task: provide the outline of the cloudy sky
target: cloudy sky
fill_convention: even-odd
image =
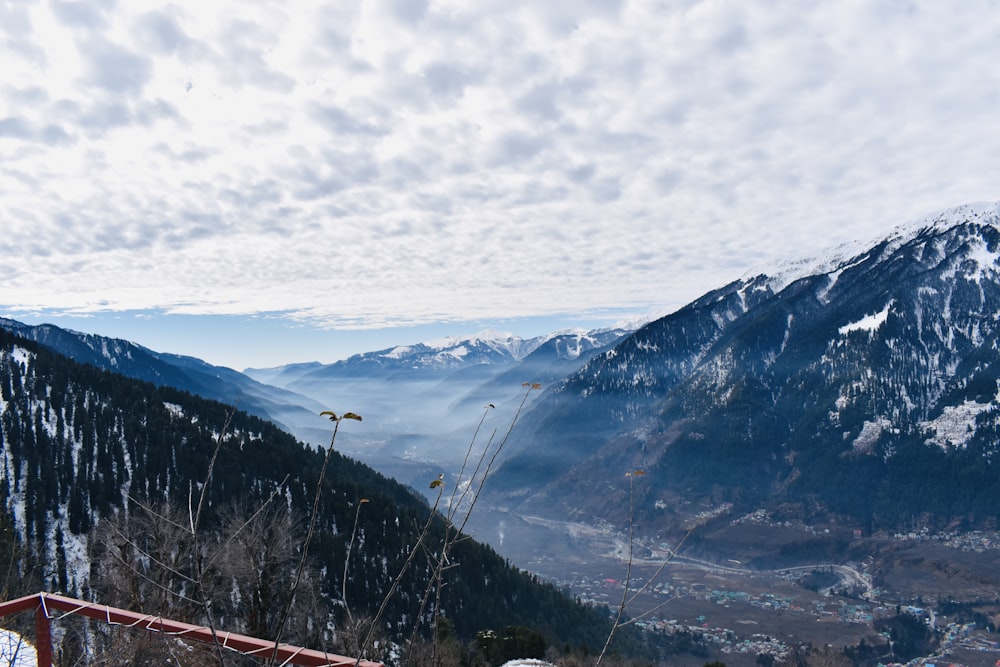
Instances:
[[[530,336],[562,327],[603,325],[635,315],[669,312],[714,287],[777,261],[815,254],[847,240],[878,238],[896,225],[953,205],[1000,198],[995,166],[1000,154],[1000,4],[991,0],[841,0],[775,3],[768,0],[435,0],[202,2],[0,0],[0,314],[117,336],[239,368],[309,360],[331,361],[356,352],[492,327]]]

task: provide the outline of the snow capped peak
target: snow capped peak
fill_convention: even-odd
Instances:
[[[995,226],[1000,225],[1000,201],[993,202],[976,202],[942,210],[927,216],[922,217],[896,227],[894,231],[902,238],[911,238],[924,230],[933,229],[939,231],[944,231],[957,225],[969,222],[973,222]]]
[[[410,367],[434,367],[445,368],[468,364],[493,363],[487,359],[506,359],[520,360],[539,345],[532,340],[526,340],[512,333],[489,330],[485,330],[474,334],[459,337],[448,336],[410,345],[401,345],[376,352],[362,354],[351,357],[344,363],[372,361],[379,363],[389,362]]]
[[[632,323],[620,323],[604,329],[588,330],[580,328],[569,328],[530,338],[524,338],[513,333],[489,329],[462,336],[448,336],[410,345],[402,345],[374,352],[357,355],[337,364],[374,363],[378,365],[398,365],[410,368],[454,368],[458,366],[501,363],[520,361],[551,341],[558,341],[559,352],[564,358],[573,359],[588,350],[608,344],[612,340],[637,329],[640,325]]]
[[[642,315],[638,315],[620,320],[609,327],[596,330],[599,333],[606,333],[616,331],[635,331],[652,322],[672,313],[675,309],[662,309],[650,314]]]
[[[495,343],[510,344],[515,341],[524,340],[512,333],[487,329],[474,334],[462,337],[457,337],[449,336],[424,342],[424,345],[432,349],[436,349],[441,350],[456,347],[466,343],[484,343],[488,344]]]
[[[486,329],[474,335],[471,339],[486,341],[510,341],[514,339],[520,340],[520,337],[512,333],[489,329]]]
[[[392,359],[400,359],[407,356],[413,352],[413,346],[396,346],[383,353],[381,356]]]
[[[945,209],[896,226],[882,241],[861,240],[857,239],[837,245],[825,253],[815,256],[782,262],[769,269],[749,271],[742,279],[747,282],[758,276],[766,276],[766,282],[775,294],[798,280],[809,276],[828,275],[836,279],[843,270],[867,258],[871,250],[885,243],[884,253],[891,253],[925,232],[944,232],[958,225],[970,222],[1000,227],[1000,202],[978,202]]]
[[[521,359],[539,346],[538,339],[525,339],[512,333],[488,329],[474,334],[458,337],[448,336],[422,343],[422,347],[431,350],[439,355],[444,354],[453,357],[462,358],[469,354],[470,349],[491,350],[503,356],[508,356],[514,359]]]
[[[545,338],[553,338],[563,336],[585,336],[592,332],[582,328],[564,328],[552,332]]]
[[[838,245],[830,249],[827,253],[817,256],[781,262],[769,271],[761,271],[757,270],[750,272],[743,277],[748,281],[754,276],[765,275],[767,279],[766,283],[774,293],[778,293],[794,282],[802,278],[815,275],[834,274],[843,269],[850,259],[859,256],[869,245],[861,241],[855,240]]]

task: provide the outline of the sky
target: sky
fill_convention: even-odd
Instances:
[[[671,312],[705,292],[776,262],[810,256],[845,242],[881,238],[899,224],[959,204],[1000,199],[996,165],[1000,154],[1000,1],[823,0],[777,3],[766,0],[439,0],[201,2],[0,0],[0,316],[126,338],[160,351],[188,354],[238,369],[307,361],[331,362],[359,352],[493,328],[529,337],[564,328],[592,328]]]

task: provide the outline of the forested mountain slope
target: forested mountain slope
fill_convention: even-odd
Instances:
[[[307,397],[259,382],[233,369],[212,365],[197,358],[154,351],[130,341],[74,331],[48,324],[32,325],[0,317],[0,327],[37,342],[57,353],[79,362],[156,385],[174,387],[208,399],[238,406],[244,411],[271,421],[300,438],[315,435],[310,431],[298,427],[324,408]],[[314,444],[321,444],[325,438],[316,434]]]
[[[994,525],[1000,518],[1000,472],[997,455],[1000,439],[1000,206],[988,204],[958,208],[908,224],[864,248],[730,284],[643,328],[541,396],[510,439],[515,445],[491,487],[494,502],[537,513],[594,521],[621,516],[625,472],[641,468],[646,474],[635,489],[636,513],[648,531],[670,522],[675,508],[732,506],[734,512],[761,507],[801,517],[839,513],[866,530],[896,526],[920,516],[931,522]]]
[[[0,499],[26,552],[19,562],[21,582],[8,579],[8,593],[37,585],[79,596],[100,593],[99,583],[91,580],[100,526],[150,514],[144,508],[173,506],[185,523],[200,494],[218,438],[222,442],[206,491],[202,543],[215,543],[234,505],[249,515],[265,505],[290,507],[300,529],[312,503],[324,456],[263,420],[172,388],[159,387],[71,361],[35,343],[0,329]],[[342,626],[348,609],[356,617],[374,614],[417,542],[430,511],[426,504],[405,488],[362,465],[333,452],[320,498],[317,531],[310,550],[315,572],[314,593],[330,621]],[[470,638],[479,630],[521,625],[536,629],[555,641],[575,644],[602,642],[608,626],[601,614],[565,598],[560,592],[513,568],[488,548],[468,540],[456,543],[441,596],[443,613],[460,637]],[[441,547],[444,526],[439,519],[432,524],[409,569],[390,598],[382,626],[388,636],[402,642],[413,628],[430,574],[429,554]],[[335,641],[318,623],[317,641]],[[228,611],[234,623],[246,609]],[[257,621],[259,628],[268,628],[274,617]],[[293,536],[292,561],[301,543]],[[356,537],[345,567],[347,544]],[[117,542],[119,550],[133,544]],[[277,615],[277,603],[268,612]]]

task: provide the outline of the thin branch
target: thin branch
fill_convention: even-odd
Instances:
[[[202,487],[196,512],[191,516],[191,490],[189,486],[189,519],[191,524],[192,546],[192,555],[194,562],[195,585],[200,596],[208,627],[212,635],[220,667],[225,667],[225,658],[223,650],[218,638],[211,607],[211,603],[205,591],[203,578],[205,569],[198,546],[198,530],[200,526],[205,499],[207,495],[214,469],[226,435],[229,430],[235,411],[235,407],[227,412],[226,419],[216,439],[216,444],[206,474]]]
[[[282,481],[278,484],[269,496],[253,514],[243,522],[209,558],[206,562],[206,567],[212,564],[217,556],[223,553],[228,546],[265,510],[282,489],[289,478],[291,474],[286,474]]]
[[[410,647],[414,645],[419,627],[431,593],[435,592],[435,602],[433,616],[433,632],[432,658],[437,655],[439,637],[437,622],[441,612],[441,590],[444,586],[444,573],[456,565],[450,562],[449,555],[455,544],[468,538],[463,533],[494,463],[510,436],[531,391],[540,388],[540,384],[527,382],[522,385],[526,389],[503,437],[493,450],[484,470],[483,464],[489,454],[497,433],[494,429],[479,456],[475,467],[456,503],[455,498],[459,486],[463,485],[463,476],[482,426],[490,409],[494,408],[493,404],[487,405],[474,431],[453,490],[445,522],[443,542],[432,573],[424,592],[411,634]],[[471,492],[472,498],[460,525],[456,527],[453,520]],[[434,562],[434,555],[425,547],[429,562]],[[410,658],[408,654],[407,665]]]
[[[224,425],[216,440],[216,445],[206,473],[206,477],[201,490],[197,510],[191,520],[191,533],[196,536],[202,516],[203,507],[209,486],[220,451],[226,434],[229,430],[235,411],[235,407],[228,411]],[[189,504],[189,514],[190,512],[190,502]]]
[[[457,506],[455,503],[455,498],[462,480],[468,460],[474,447],[479,432],[490,410],[496,407],[491,403],[484,407],[483,413],[475,428],[471,439],[466,451],[449,503],[448,519],[451,520],[456,512],[458,507],[464,499],[468,489],[468,486],[460,498]],[[478,464],[476,470],[470,478],[470,484],[478,469]],[[489,445],[489,441],[483,452],[484,454]],[[481,454],[479,461],[481,464],[482,458]]]
[[[656,571],[652,574],[644,585],[629,599],[628,604],[631,604],[637,597],[648,589],[651,584],[655,581],[665,568],[672,561],[687,539],[692,533],[695,528],[690,528],[685,534],[678,544],[676,548],[670,550],[670,554],[663,560]]]
[[[168,572],[191,583],[195,583],[194,579],[156,558],[123,533],[115,525],[110,525],[110,529],[120,538],[125,541],[125,543],[134,548],[143,556],[147,558],[152,562],[158,565]],[[116,555],[116,557],[124,563],[124,560]]]
[[[386,593],[378,610],[370,625],[364,641],[360,648],[358,657],[355,664],[358,665],[368,647],[374,632],[390,600],[421,546],[437,513],[437,509],[443,494],[444,489],[443,485],[438,487],[438,494],[433,506],[430,511],[426,522],[418,537],[417,542],[411,550],[406,560]]]
[[[130,494],[126,496],[127,498],[149,514],[160,520],[185,532],[189,532],[190,526],[185,526],[156,511],[151,507],[145,504]]]
[[[126,561],[119,554],[113,554],[113,558],[126,567],[129,571],[170,595],[184,601],[199,605],[201,601],[190,598],[180,593],[173,591],[164,585],[156,581],[145,574]],[[177,572],[177,575],[190,581],[190,578]]]
[[[356,536],[360,513],[362,506],[369,501],[365,498],[360,498],[357,505],[355,518],[350,538],[345,555],[344,572],[342,582],[342,599],[348,618],[353,625],[354,619],[347,601],[347,593],[346,595],[349,564]]]
[[[531,391],[541,388],[538,383],[529,383],[525,382],[522,386],[526,389],[503,437],[497,445],[482,475],[479,479],[479,483],[473,496],[472,501],[457,532],[463,532],[469,520],[488,477],[499,454],[506,444],[517,422]],[[483,452],[484,457],[496,434],[495,430]],[[478,464],[470,481],[470,488],[475,475],[479,470]]]
[[[620,627],[622,627],[633,624],[648,617],[677,598],[674,596],[670,596],[670,597],[651,608],[643,612],[620,623]]]
[[[628,599],[628,591],[631,580],[631,574],[633,562],[634,536],[633,505],[633,475],[628,473],[629,480],[628,535],[628,556],[626,574],[621,601],[618,607],[615,619],[602,650],[595,663],[595,667],[600,665],[617,631],[622,625],[621,619],[624,614]]]
[[[317,482],[306,538],[301,548],[301,556],[288,595],[282,608],[274,639],[274,651],[271,657],[272,661],[276,660],[279,643],[293,603],[308,557],[308,549],[314,534],[326,472],[334,450],[334,445],[342,418],[351,418],[360,421],[361,417],[353,413],[346,413],[339,418],[331,412],[324,412],[320,414],[328,414],[335,425]]]
[[[595,667],[600,665],[609,647],[614,636],[619,628],[635,623],[649,616],[675,598],[670,598],[628,620],[622,620],[625,610],[643,593],[650,587],[676,555],[687,539],[693,532],[694,528],[689,529],[677,545],[661,563],[657,569],[637,591],[630,598],[628,594],[634,557],[634,478],[636,474],[645,475],[645,471],[637,470],[625,474],[629,477],[628,543],[629,547],[626,576],[623,590],[622,599],[617,611],[614,623],[603,648],[596,662]]]

